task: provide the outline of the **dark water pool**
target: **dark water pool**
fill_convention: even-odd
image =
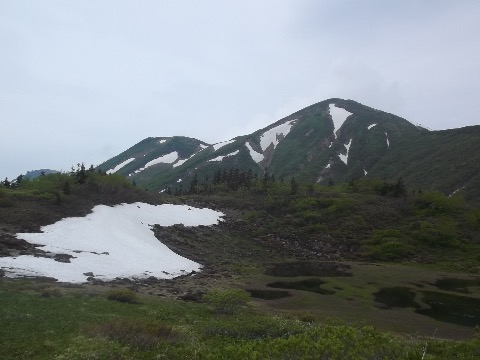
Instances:
[[[447,322],[466,326],[475,327],[476,325],[480,325],[480,299],[466,296],[430,291],[422,291],[422,301],[429,306],[429,308],[423,309],[417,309],[416,312],[433,318],[439,321]]]
[[[295,262],[293,263],[284,263],[276,264],[267,269],[265,273],[266,275],[278,277],[286,277],[309,276],[338,277],[351,276],[353,275],[347,270],[350,270],[350,266],[346,264],[331,262]]]
[[[331,295],[336,292],[329,290],[321,288],[321,285],[325,284],[325,282],[319,279],[305,279],[307,280],[291,281],[280,281],[271,283],[266,286],[275,288],[290,289],[300,290],[312,292],[324,295]]]
[[[246,291],[250,293],[252,297],[267,300],[274,300],[284,298],[291,296],[291,292],[284,290],[279,290],[257,289],[247,289]]]

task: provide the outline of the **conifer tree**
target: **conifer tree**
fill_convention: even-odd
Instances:
[[[3,186],[7,188],[9,188],[11,184],[9,180],[8,181],[8,177],[6,177],[4,181],[0,184]]]
[[[77,166],[77,170],[75,175],[76,179],[76,183],[81,184],[85,183],[87,176],[87,175],[84,163],[78,163]]]

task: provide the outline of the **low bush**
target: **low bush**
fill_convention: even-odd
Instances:
[[[392,229],[388,229],[386,230],[374,230],[367,242],[367,250],[366,255],[373,259],[383,261],[389,261],[400,260],[409,257],[414,251],[413,246],[409,244],[401,231]]]
[[[236,313],[244,306],[245,306],[250,299],[250,294],[244,290],[240,289],[235,289],[221,290],[215,289],[217,290],[212,290],[203,296],[203,300],[212,307],[213,311],[218,314],[232,314]]]
[[[136,293],[128,289],[113,289],[107,292],[107,299],[109,300],[121,302],[126,303],[137,304],[140,302]]]
[[[57,288],[50,288],[50,287],[42,290],[40,293],[41,296],[47,298],[60,297],[62,296],[62,292]]]
[[[416,208],[421,212],[427,214],[433,215],[438,214],[452,214],[457,212],[466,208],[466,202],[464,198],[460,196],[449,197],[441,193],[435,192],[427,192],[422,194],[416,199],[415,204]]]
[[[438,223],[433,223],[426,221],[415,222],[412,226],[413,230],[412,233],[412,237],[418,241],[426,245],[436,247],[455,247],[459,246],[457,224],[451,219],[445,218]]]

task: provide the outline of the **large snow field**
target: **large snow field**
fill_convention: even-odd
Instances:
[[[332,118],[334,126],[334,132],[335,140],[337,137],[336,133],[341,127],[347,118],[349,116],[353,114],[351,113],[346,110],[342,108],[336,107],[335,104],[329,104],[329,112]]]
[[[203,209],[180,205],[165,204],[156,206],[143,203],[124,204],[113,207],[97,205],[90,214],[85,217],[67,218],[42,228],[42,233],[19,233],[16,237],[42,246],[42,250],[58,254],[68,254],[74,256],[69,263],[58,262],[53,259],[27,255],[0,258],[0,266],[7,277],[32,276],[43,276],[56,278],[58,281],[79,283],[86,282],[87,277],[84,273],[93,273],[96,279],[111,280],[117,277],[138,278],[153,276],[157,278],[171,278],[200,269],[201,265],[176,254],[155,237],[150,227],[155,224],[166,226],[181,224],[187,226],[210,225],[217,224],[224,214],[210,209]]]

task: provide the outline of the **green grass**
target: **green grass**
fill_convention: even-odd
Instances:
[[[84,184],[71,183],[70,194],[63,194],[65,180],[73,180],[69,174],[47,175],[14,189],[0,189],[0,230],[12,234],[21,230],[35,230],[62,217],[84,215],[97,203],[114,204],[127,201],[168,201],[216,208],[226,212],[231,220],[214,227],[154,227],[155,234],[175,251],[207,266],[198,274],[171,282],[171,298],[188,292],[213,294],[215,298],[204,297],[208,303],[195,304],[147,296],[148,293],[169,293],[164,284],[123,287],[62,287],[57,284],[3,279],[0,283],[0,358],[78,359],[179,358],[262,358],[389,359],[421,359],[426,348],[425,359],[476,358],[479,353],[478,339],[471,339],[475,328],[436,319],[416,312],[413,307],[390,307],[374,302],[376,293],[400,288],[426,311],[425,300],[441,298],[458,299],[457,290],[435,287],[438,280],[447,277],[456,281],[478,279],[465,273],[479,274],[479,211],[459,198],[449,198],[436,192],[402,198],[378,195],[378,189],[384,185],[384,180],[364,180],[328,187],[315,184],[300,184],[297,194],[291,195],[289,182],[268,184],[266,188],[259,182],[253,184],[251,189],[228,190],[225,186],[214,188],[211,193],[174,197],[163,197],[136,189],[120,176],[95,174],[90,175]],[[352,277],[317,276],[275,277],[264,273],[274,263],[335,260],[351,266]],[[292,296],[273,300],[238,298],[233,288],[268,289],[268,283],[289,283],[306,281],[288,290]],[[465,303],[476,305],[480,295],[480,287],[473,285],[460,294]],[[231,299],[235,311],[224,311],[215,304],[229,303]],[[456,341],[430,339],[434,335],[438,338],[464,339]],[[322,291],[312,292],[320,282]]]
[[[107,359],[154,358],[231,359],[316,359],[321,358],[338,359],[420,359],[427,344],[427,359],[474,359],[479,349],[479,340],[457,341],[436,340],[430,338],[404,337],[381,332],[370,326],[350,324],[334,321],[311,322],[316,318],[304,313],[289,317],[275,316],[259,313],[254,306],[249,306],[234,315],[215,315],[207,305],[164,300],[148,296],[141,296],[141,304],[133,304],[110,301],[100,292],[84,289],[61,289],[61,296],[42,297],[42,290],[53,285],[14,281],[3,281],[0,285],[0,299],[2,305],[0,335],[0,358],[5,359],[83,359],[90,358]]]

